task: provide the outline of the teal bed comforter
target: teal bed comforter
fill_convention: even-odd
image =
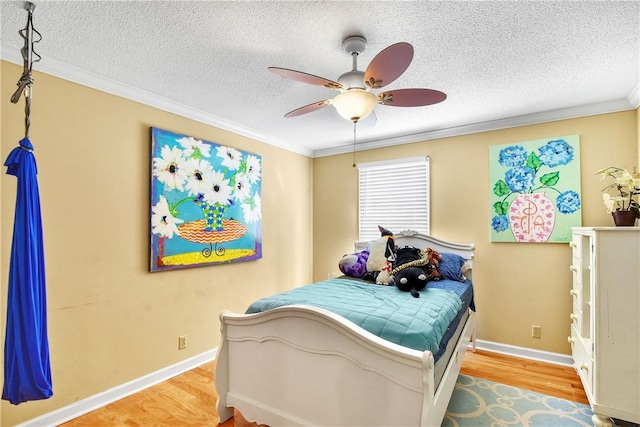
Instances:
[[[420,351],[428,350],[436,354],[447,329],[464,305],[456,293],[449,290],[429,287],[421,292],[420,298],[413,298],[409,293],[403,292],[394,286],[381,286],[357,280],[337,278],[315,283],[263,298],[251,304],[247,310],[247,314],[256,313],[287,305],[301,304],[323,308],[340,315],[366,330],[388,341]]]

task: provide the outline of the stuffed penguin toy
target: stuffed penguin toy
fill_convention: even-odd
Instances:
[[[367,274],[372,280],[376,280],[380,272],[384,270],[387,263],[395,261],[395,241],[393,233],[383,227],[378,226],[381,236],[380,238],[372,242],[369,248],[369,256],[366,262],[366,268]]]

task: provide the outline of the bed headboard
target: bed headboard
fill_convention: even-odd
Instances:
[[[472,279],[473,260],[475,248],[475,244],[469,244],[449,242],[435,238],[431,236],[412,230],[406,230],[398,233],[394,233],[396,247],[411,246],[417,247],[422,249],[429,247],[441,253],[448,252],[456,254],[468,260],[465,267],[469,270],[464,273],[467,278]],[[355,244],[355,253],[367,249],[372,241],[357,241]]]

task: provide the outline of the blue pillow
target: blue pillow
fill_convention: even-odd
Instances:
[[[462,272],[462,267],[466,260],[462,257],[456,254],[452,253],[447,253],[441,252],[442,258],[439,263],[439,267],[438,269],[443,279],[456,280],[454,281],[464,282],[466,279]]]

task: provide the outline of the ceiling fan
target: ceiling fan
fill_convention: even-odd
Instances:
[[[293,117],[312,112],[332,104],[341,116],[355,123],[371,114],[376,104],[399,107],[412,107],[432,105],[444,101],[447,97],[445,93],[436,90],[420,88],[389,90],[374,95],[371,90],[381,89],[394,81],[405,72],[412,61],[414,50],[411,44],[402,42],[391,45],[376,55],[364,72],[357,70],[357,58],[366,48],[366,38],[359,36],[350,36],[345,39],[342,44],[343,49],[352,56],[353,69],[343,74],[335,81],[303,72],[277,67],[269,67],[268,70],[281,76],[309,84],[327,87],[342,92],[332,98],[320,101],[298,108],[287,113],[284,117]]]

